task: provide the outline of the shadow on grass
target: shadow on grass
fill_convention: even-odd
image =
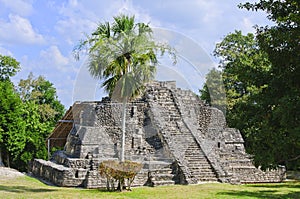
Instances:
[[[284,188],[298,188],[300,191],[300,183],[299,181],[295,181],[295,182],[282,183],[278,184],[257,184],[247,185],[249,187],[266,188],[277,188],[275,189]]]
[[[107,193],[120,193],[121,191],[116,189],[114,190],[108,190],[105,188],[99,188],[94,190],[98,191],[96,192]],[[122,192],[132,192],[132,190],[125,189],[124,188]]]
[[[34,193],[45,192],[49,192],[58,191],[55,189],[49,189],[33,188],[29,188],[25,186],[8,186],[0,185],[0,191],[12,192],[17,193],[22,193],[29,192]]]
[[[219,194],[217,195],[228,196],[231,198],[247,197],[251,197],[261,199],[266,199],[264,198],[273,199],[299,199],[300,195],[300,191],[291,191],[288,193],[275,193],[278,191],[274,190],[263,190],[259,191],[229,191],[217,193]]]

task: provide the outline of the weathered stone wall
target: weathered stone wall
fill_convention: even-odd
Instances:
[[[56,164],[52,162],[39,159],[35,159],[32,165],[31,172],[36,176],[51,182],[59,186],[70,186],[74,187],[79,186],[84,186],[85,176],[79,176],[76,178],[74,170],[71,168],[66,167],[62,165]]]

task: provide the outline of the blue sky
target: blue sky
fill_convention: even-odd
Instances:
[[[236,6],[244,0],[189,0],[183,1],[165,0],[54,0],[0,0],[0,54],[14,56],[21,64],[22,69],[13,80],[16,82],[27,77],[31,71],[36,76],[41,75],[54,84],[57,90],[59,99],[67,108],[76,100],[98,100],[102,94],[96,81],[90,78],[85,70],[84,59],[78,62],[73,58],[72,50],[79,40],[84,38],[85,33],[89,34],[97,27],[98,22],[111,21],[112,17],[122,13],[135,15],[137,21],[149,23],[154,28],[158,39],[168,42],[178,48],[180,60],[175,68],[169,68],[170,63],[166,61],[161,61],[162,68],[159,72],[158,79],[184,81],[195,90],[195,87],[201,87],[204,80],[205,73],[218,62],[212,55],[215,44],[220,41],[225,35],[236,30],[242,30],[243,33],[254,32],[253,26],[257,24],[261,26],[269,24],[265,13],[242,10]],[[194,66],[200,70],[198,76],[194,74]]]

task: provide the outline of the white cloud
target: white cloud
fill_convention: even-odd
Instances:
[[[13,53],[10,51],[0,46],[0,54],[3,55],[8,56],[12,56],[13,58]]]
[[[201,20],[205,23],[211,23],[221,18],[223,13],[222,8],[220,5],[221,2],[210,1],[204,0],[199,0],[195,2],[197,4],[195,5],[191,4],[191,8],[194,9],[198,9],[199,13],[203,13],[202,14]]]
[[[85,2],[80,4],[76,1],[78,0],[70,0],[65,4],[59,5],[55,5],[55,6],[59,13],[60,17],[60,18],[56,23],[54,27],[57,32],[62,36],[67,43],[68,44],[73,46],[83,37],[83,33],[90,33],[96,26],[98,21],[96,20],[97,18],[91,10],[87,10],[85,7]]]
[[[69,59],[66,57],[64,57],[57,46],[52,46],[47,49],[40,52],[40,56],[44,63],[44,67],[50,67],[54,66],[55,67],[61,71],[65,71],[69,63]]]
[[[186,37],[191,38],[202,47],[204,47],[208,53],[212,52],[216,42],[221,40],[227,34],[234,31],[236,29],[241,30],[245,33],[253,30],[252,25],[257,24],[265,25],[265,17],[259,16],[259,12],[249,12],[237,8],[236,6],[241,0],[220,1],[214,0],[189,0],[185,1],[163,0],[157,0],[153,1],[145,0],[90,0],[86,1],[82,0],[47,1],[27,0],[0,0],[0,53],[13,53],[22,64],[22,72],[26,77],[31,70],[36,75],[44,75],[52,82],[54,82],[58,89],[63,89],[59,92],[63,97],[65,102],[70,101],[70,92],[72,85],[64,83],[68,75],[74,80],[76,75],[76,67],[78,71],[80,63],[74,61],[71,52],[73,48],[79,40],[84,38],[83,32],[89,34],[97,27],[98,22],[112,21],[112,17],[122,13],[135,15],[136,21],[149,22],[152,27],[161,27],[184,34]],[[190,55],[189,57],[185,56],[188,61],[199,62],[194,61],[194,57],[201,59],[194,47],[184,48],[184,53]],[[168,35],[160,35],[165,39],[172,40],[179,42],[175,37],[168,37]],[[47,41],[47,47],[39,44],[45,44]],[[182,44],[188,46],[188,42]],[[37,44],[39,45],[27,45],[25,44]]]
[[[151,25],[156,26],[160,26],[160,21],[155,19],[150,16],[146,9],[141,8],[143,7],[135,6],[133,5],[132,0],[129,0],[125,1],[117,1],[113,3],[109,10],[110,13],[108,14],[111,16],[115,16],[116,14],[121,14],[134,15],[136,20],[139,21],[146,23],[151,22]],[[116,12],[117,10],[117,13]]]
[[[23,16],[27,16],[31,14],[33,12],[32,1],[28,0],[0,0],[1,5],[9,9],[14,13]]]
[[[76,7],[78,5],[78,1],[76,0],[69,0],[69,3],[72,7]]]
[[[23,18],[18,15],[14,15],[10,14],[9,16],[9,20],[8,22],[4,21],[0,21],[0,28],[1,26],[0,33],[0,39],[6,43],[11,44],[40,44],[45,43],[45,40],[42,35],[36,32],[33,28],[29,20],[25,18]]]
[[[65,38],[69,45],[73,45],[77,42],[84,37],[83,33],[89,34],[97,28],[97,24],[106,21],[111,21],[113,16],[115,16],[121,13],[132,15],[135,15],[136,20],[146,22],[146,23],[151,22],[151,25],[159,26],[160,24],[159,20],[156,20],[150,17],[145,10],[140,7],[134,6],[131,1],[123,1],[119,0],[115,1],[105,1],[100,2],[95,0],[93,1],[86,2],[74,0],[70,0],[65,4],[55,6],[59,11],[61,18],[62,19],[58,20],[55,26],[55,30]]]
[[[251,21],[252,20],[247,17],[244,17],[242,21],[241,22],[241,26],[240,24],[241,29],[243,32],[244,33],[254,33],[255,31],[255,29],[253,28],[255,24]]]
[[[78,40],[82,38],[84,33],[89,33],[96,27],[96,23],[93,22],[87,19],[79,18],[69,18],[65,20],[59,20],[56,25],[55,28],[65,39],[66,42],[70,45],[74,45]]]

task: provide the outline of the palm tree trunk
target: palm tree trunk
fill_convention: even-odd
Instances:
[[[121,155],[120,155],[121,157],[120,158],[121,162],[124,162],[125,158],[125,136],[126,120],[126,104],[127,100],[125,98],[123,101],[122,109],[123,107],[122,116],[122,136],[121,151]]]

